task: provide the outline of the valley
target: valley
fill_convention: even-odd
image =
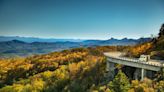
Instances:
[[[50,39],[46,40],[36,40],[39,42],[30,42],[26,41],[28,40],[32,41],[31,38],[24,38],[25,39],[27,39],[23,41],[19,41],[21,40],[21,38],[19,37],[15,37],[11,38],[11,36],[9,41],[1,41],[0,44],[0,57],[3,58],[16,57],[24,56],[22,57],[31,56],[37,54],[45,54],[56,51],[60,51],[69,49],[74,48],[84,47],[84,48],[88,47],[105,46],[117,46],[115,45],[126,46],[124,45],[129,46],[127,45],[131,46],[140,43],[146,42],[152,40],[149,38],[131,39],[129,39],[125,38],[120,40],[112,38],[108,40],[88,40],[77,42],[74,41],[76,40],[64,40],[66,41],[57,40],[57,42],[49,42],[51,41]],[[5,39],[9,39],[9,37],[1,37],[0,40]],[[36,41],[35,39],[33,38],[33,41]],[[46,42],[41,42],[43,41],[48,41]]]

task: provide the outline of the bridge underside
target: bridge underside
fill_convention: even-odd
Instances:
[[[128,65],[124,64],[122,70],[130,79],[135,79],[142,80],[145,78],[143,77],[151,78],[151,80],[154,76],[156,72],[157,71],[154,71],[142,68],[143,67],[135,67]],[[108,73],[108,77],[111,79],[113,79],[117,71],[116,66],[115,68],[116,63],[112,62],[111,63],[108,59],[107,64],[106,70]]]
[[[124,65],[121,69],[128,77],[130,80],[135,80],[133,79],[141,80],[139,79],[143,80],[144,77],[151,79],[155,78],[156,71],[155,73],[155,71],[145,70],[144,68],[144,70],[140,68],[138,68],[127,66]]]

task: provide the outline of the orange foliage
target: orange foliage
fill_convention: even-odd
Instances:
[[[128,51],[128,55],[131,56],[138,57],[142,54],[147,54],[147,51],[151,49],[152,47],[152,43],[143,43],[145,44],[135,46],[130,48]]]

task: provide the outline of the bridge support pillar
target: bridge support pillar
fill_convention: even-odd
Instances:
[[[137,68],[134,73],[134,78],[135,80],[139,80],[140,78],[141,82],[144,78],[145,76],[146,78],[146,70],[142,68],[141,69]]]
[[[146,70],[142,68],[141,71],[141,82],[144,78],[145,76],[146,78]]]
[[[106,62],[106,71],[109,72],[110,68],[110,63],[108,62]]]
[[[106,71],[108,72],[108,76],[111,81],[114,77],[115,75],[115,68],[116,70],[115,65],[116,64],[109,62],[107,62]]]
[[[136,69],[134,73],[134,78],[135,80],[139,80],[140,76],[139,77],[140,73],[140,69],[136,68]]]

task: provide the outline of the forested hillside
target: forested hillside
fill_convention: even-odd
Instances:
[[[127,51],[128,52],[128,56],[138,57],[142,54],[147,54],[151,55],[151,57],[156,59],[160,59],[164,60],[164,24],[163,24],[160,29],[160,31],[158,35],[159,36],[154,38],[150,41],[145,43],[139,44],[135,46],[130,47]]]
[[[127,47],[119,46],[102,46],[104,47],[88,48],[80,48],[68,50],[66,50],[59,52],[55,52],[43,55],[37,55],[30,57],[24,58],[2,59],[0,61],[0,92],[128,92],[154,92],[158,90],[159,92],[163,92],[164,90],[164,81],[162,81],[163,76],[162,78],[160,75],[160,79],[155,81],[154,80],[146,79],[143,81],[133,80],[129,80],[127,76],[120,70],[119,71],[114,80],[110,82],[108,80],[105,76],[105,69],[106,65],[105,60],[106,60],[102,52],[109,51],[119,51],[127,49]]]
[[[44,55],[40,55],[26,58],[8,59],[4,59],[0,60],[0,81],[1,87],[0,92],[44,92],[57,92],[68,91],[75,92],[79,91],[84,92],[89,89],[93,84],[98,85],[102,80],[103,82],[103,74],[105,71],[105,63],[104,61],[105,59],[99,51],[94,49],[89,49],[77,48],[79,49],[65,50],[61,52],[56,52]]]

